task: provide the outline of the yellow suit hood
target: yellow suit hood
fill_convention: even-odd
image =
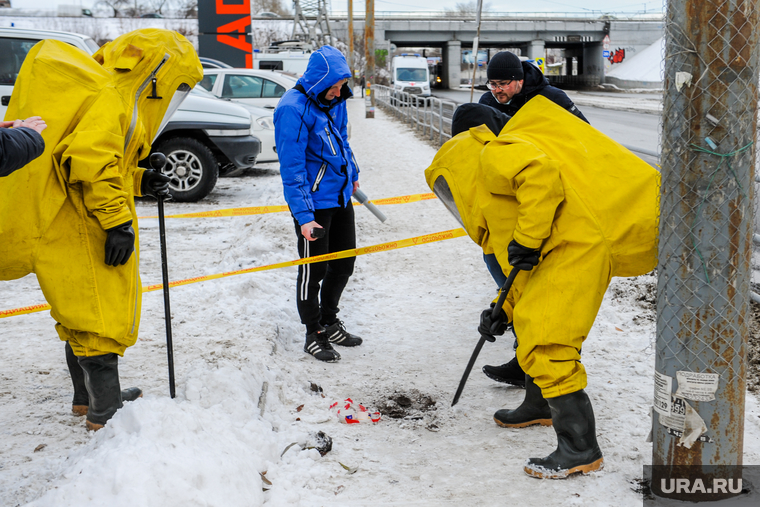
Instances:
[[[182,85],[190,89],[203,77],[202,67],[193,47],[186,38],[174,31],[158,29],[144,29],[128,33],[101,47],[92,57],[112,76],[114,88],[124,99],[127,116],[130,120],[130,127],[126,133],[125,144],[125,157],[130,158],[133,150],[140,150],[142,159],[148,153],[151,143],[159,133],[159,128],[166,115],[170,100]]]
[[[425,172],[426,180],[430,188],[435,191],[447,207],[454,206],[455,209],[449,209],[458,219],[465,230],[474,242],[483,248],[484,252],[488,254],[493,253],[488,240],[489,232],[478,201],[477,184],[477,161],[484,146],[497,137],[486,126],[482,125],[459,134],[440,149],[436,155],[431,166]],[[453,203],[441,195],[442,188],[450,193]],[[444,183],[445,187],[436,186]]]

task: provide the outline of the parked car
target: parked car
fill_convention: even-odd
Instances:
[[[245,107],[215,98],[191,93],[172,117],[165,128],[153,143],[153,152],[161,150],[168,158],[166,170],[172,178],[170,185],[174,201],[195,201],[204,198],[213,189],[219,175],[237,172],[253,166],[261,148],[260,140],[252,135],[252,115]],[[73,33],[55,31],[12,28],[0,28],[0,112],[4,118],[18,72],[29,50],[40,40],[48,39],[61,40],[92,55],[99,47],[90,37]]]
[[[198,57],[204,69],[209,68],[232,68],[231,66],[224,62],[212,58],[204,57]]]
[[[151,152],[161,152],[167,157],[167,163],[164,172],[173,179],[169,184],[174,201],[193,202],[206,197],[214,188],[219,175],[235,174],[254,166],[261,147],[260,140],[252,135],[252,116],[245,107],[213,97],[208,97],[205,92],[194,89],[182,103],[153,144]]]
[[[220,69],[204,69],[204,78],[199,84],[214,95],[221,98],[228,99],[250,105],[274,109],[285,91],[295,86],[297,78],[281,72],[266,70],[261,70],[234,68],[224,68]]]
[[[261,144],[261,150],[256,160],[257,163],[262,162],[277,162],[278,158],[275,145],[273,110],[247,104],[241,102],[235,104],[248,110],[252,117],[251,128],[251,134],[259,140]],[[226,100],[218,98],[198,85],[193,89],[193,94],[204,96],[217,100]],[[243,172],[243,170],[234,170],[223,174],[225,176],[235,176]]]

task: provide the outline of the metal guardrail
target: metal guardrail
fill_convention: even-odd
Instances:
[[[451,120],[458,103],[434,97],[427,97],[396,90],[390,87],[382,85],[373,85],[376,105],[384,109],[390,114],[402,121],[411,125],[414,129],[439,147],[451,138]]]
[[[564,20],[568,19],[590,21],[661,21],[665,18],[663,11],[609,12],[598,10],[588,10],[580,12],[481,12],[482,19],[487,20]],[[466,13],[449,12],[445,11],[375,11],[375,19],[384,19],[451,20],[476,20],[476,12]],[[330,19],[339,21],[347,18],[347,11],[331,10]],[[364,19],[364,10],[355,8],[353,15],[355,19]]]

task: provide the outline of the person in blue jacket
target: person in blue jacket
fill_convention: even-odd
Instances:
[[[305,72],[294,87],[286,92],[279,102],[274,114],[276,148],[279,156],[284,195],[294,219],[300,258],[306,258],[356,248],[354,214],[351,196],[359,186],[358,177],[359,169],[348,142],[346,100],[353,95],[347,83],[351,74],[344,56],[332,46],[323,46],[311,55]],[[336,362],[341,356],[331,345],[358,346],[363,340],[347,332],[338,317],[340,297],[353,271],[355,256],[299,266],[297,281],[297,307],[301,321],[306,327],[305,351],[321,361]]]

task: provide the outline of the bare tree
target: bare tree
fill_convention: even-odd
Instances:
[[[102,8],[107,9],[111,9],[113,13],[114,18],[118,17],[126,7],[127,8],[132,4],[127,0],[99,0],[95,5]]]
[[[175,0],[173,5],[176,5],[177,10],[179,14],[186,19],[194,18],[198,17],[198,0]]]
[[[162,9],[169,6],[171,0],[142,0],[148,12],[162,13]]]
[[[469,1],[456,2],[454,9],[446,8],[445,11],[446,16],[451,17],[474,17],[477,13],[478,4],[477,0],[469,0]],[[482,7],[482,12],[488,12],[492,10],[491,3],[484,3]]]
[[[282,29],[279,25],[273,26],[266,22],[256,22],[251,28],[252,43],[254,48],[267,48],[274,42],[288,39],[290,35],[289,31]]]

